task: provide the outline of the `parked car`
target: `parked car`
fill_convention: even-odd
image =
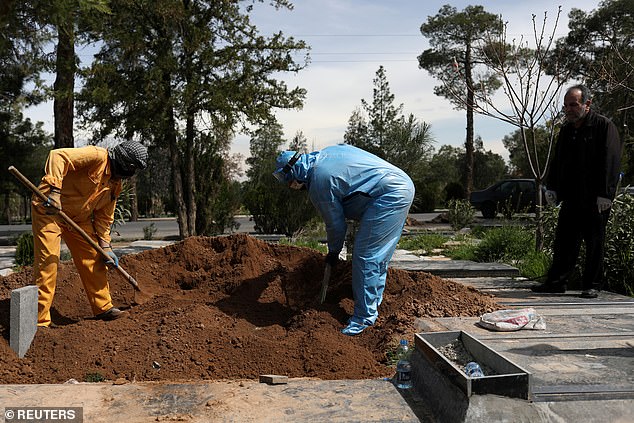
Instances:
[[[481,212],[484,218],[493,218],[500,212],[504,213],[517,212],[534,212],[536,201],[536,184],[534,179],[507,179],[496,183],[483,190],[472,192],[470,196],[470,202],[472,206]]]

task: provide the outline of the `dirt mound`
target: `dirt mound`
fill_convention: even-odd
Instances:
[[[492,298],[473,289],[425,273],[390,269],[378,323],[357,337],[348,337],[339,332],[352,312],[351,265],[344,261],[334,270],[325,304],[318,304],[317,299],[323,272],[323,255],[311,249],[272,244],[241,234],[227,237],[194,237],[167,247],[122,257],[121,264],[152,297],[142,305],[135,305],[134,289],[117,273],[111,271],[111,291],[115,305],[129,310],[130,316],[111,322],[95,321],[92,317],[81,282],[72,262],[61,263],[52,314],[55,327],[39,329],[25,358],[20,360],[8,346],[10,290],[32,283],[32,270],[28,268],[0,280],[0,384],[59,383],[72,378],[81,381],[90,380],[171,381],[257,378],[261,374],[280,374],[292,377],[315,377],[325,379],[363,379],[391,376],[394,370],[386,366],[386,354],[402,338],[412,339],[415,317],[476,316],[499,308]]]

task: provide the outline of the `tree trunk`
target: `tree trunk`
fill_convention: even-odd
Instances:
[[[465,195],[468,200],[473,189],[474,159],[474,114],[473,110],[474,102],[474,94],[472,74],[471,51],[471,44],[467,42],[465,56],[465,75],[467,91],[467,106],[466,104],[467,121],[465,147],[466,157],[465,186]]]
[[[23,205],[24,217],[23,221],[26,222],[31,219],[31,196],[27,194],[21,196]]]
[[[70,18],[58,26],[58,40],[56,56],[56,78],[54,84],[54,144],[55,148],[59,148],[74,147],[73,127],[74,107],[74,78],[76,70],[74,46],[74,29],[72,20]]]
[[[6,218],[6,222],[7,224],[11,224],[10,208],[10,191],[6,190],[4,193],[4,209],[2,215]]]
[[[535,248],[537,252],[543,251],[544,247],[544,223],[542,218],[542,214],[543,198],[542,193],[543,181],[538,178],[535,180],[536,190],[537,188],[536,197],[536,207],[535,214],[536,230],[535,237],[536,243]]]
[[[187,206],[187,215],[189,231],[191,236],[196,236],[196,221],[197,205],[196,207],[195,170],[194,143],[195,132],[194,129],[194,118],[193,114],[187,117],[186,130],[186,150],[185,177],[187,181],[186,188],[186,197],[188,201]]]
[[[194,149],[196,133],[195,126],[195,118],[196,108],[192,105],[193,99],[188,95],[185,106],[186,119],[185,134],[185,165],[183,168],[185,183],[185,193],[187,212],[187,222],[190,236],[196,236],[196,216],[197,212],[196,197],[195,158]],[[188,26],[182,28],[182,37],[184,41],[184,69],[185,83],[189,86],[193,80],[192,61],[193,53],[190,48],[194,43]],[[184,8],[189,9],[189,1],[184,1]]]
[[[132,194],[130,198],[130,216],[129,221],[138,221],[138,208],[137,185],[137,179],[136,175],[129,179],[129,182]]]
[[[178,147],[178,142],[176,130],[176,123],[173,108],[167,103],[165,113],[165,134],[169,148],[172,176],[174,200],[176,204],[177,220],[179,227],[179,233],[181,240],[191,235],[189,225],[188,227],[187,209],[184,197],[181,169],[180,151]],[[163,77],[163,82],[166,99],[171,99],[171,94],[170,75],[166,73]]]
[[[183,186],[181,172],[181,165],[180,154],[177,143],[177,137],[173,126],[175,123],[173,120],[173,114],[170,108],[170,113],[172,122],[171,129],[167,135],[170,148],[170,153],[172,172],[172,177],[174,200],[176,204],[177,218],[180,238],[183,239],[190,236],[190,231],[188,225],[187,210],[183,192]]]

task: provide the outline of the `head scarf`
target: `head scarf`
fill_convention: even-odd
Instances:
[[[113,175],[117,177],[125,178],[133,176],[137,169],[144,170],[147,166],[147,160],[148,156],[146,147],[135,141],[126,141],[108,150],[108,154],[111,161]]]

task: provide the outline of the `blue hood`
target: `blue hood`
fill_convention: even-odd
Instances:
[[[302,154],[294,165],[292,166],[291,171],[285,174],[284,182],[288,183],[295,180],[301,183],[305,183],[308,187],[309,179],[309,172],[319,154],[318,150],[317,152],[307,153]],[[294,155],[296,151],[285,151],[280,154],[276,160],[276,172],[281,172],[284,167]]]

